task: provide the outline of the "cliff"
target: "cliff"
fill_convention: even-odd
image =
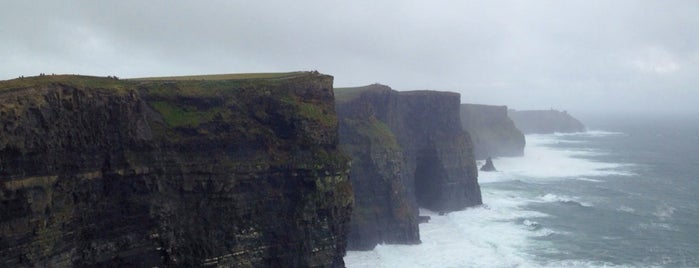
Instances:
[[[509,110],[508,113],[509,117],[513,120],[518,129],[519,129],[525,134],[542,134],[559,132],[563,133],[576,132],[585,132],[585,126],[578,120],[574,118],[565,111],[552,110],[531,110],[525,111]]]
[[[331,77],[313,72],[258,75],[229,75],[132,80],[78,76],[46,76],[0,81],[0,267],[191,267],[214,266],[243,267],[293,267],[342,266],[353,194],[348,179],[348,158],[338,150],[337,123]]]
[[[372,249],[378,242],[407,244],[419,243],[418,220],[418,206],[437,211],[452,211],[475,205],[481,204],[481,195],[477,180],[477,171],[468,134],[461,129],[459,118],[459,95],[455,93],[428,91],[397,92],[381,84],[356,88],[336,89],[337,99],[336,105],[340,123],[340,147],[352,157],[352,165],[350,174],[355,196],[355,206],[352,217],[348,248],[357,250]]]
[[[520,130],[516,128],[514,122],[509,118],[506,106],[500,106],[473,104],[461,104],[461,122],[464,129],[469,132],[474,145],[474,154],[477,159],[485,159],[489,157],[510,156],[522,156],[525,144],[525,140],[524,136]]]

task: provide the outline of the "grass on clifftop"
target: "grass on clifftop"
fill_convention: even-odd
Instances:
[[[272,73],[252,73],[230,74],[197,75],[185,76],[156,77],[133,78],[128,80],[139,81],[152,81],[154,80],[159,81],[166,80],[171,81],[194,80],[231,80],[254,79],[277,79],[292,78],[302,76],[307,74],[310,72],[304,72],[298,71],[300,72]]]
[[[372,90],[393,90],[389,87],[378,83],[377,84],[373,84],[365,86],[354,87],[334,88],[334,92],[335,94],[336,100],[342,102],[352,100],[360,96],[364,92]]]
[[[311,74],[316,72],[309,72],[299,71],[297,72],[275,73],[253,73],[231,74],[198,75],[186,76],[158,77],[151,77],[127,79],[118,79],[115,77],[103,77],[80,75],[68,75],[64,74],[56,75],[44,75],[23,77],[4,81],[0,81],[0,91],[19,89],[48,85],[54,83],[58,83],[79,88],[105,89],[121,91],[140,82],[157,81],[207,81],[230,80],[245,80],[268,79],[286,79],[299,77]]]
[[[25,77],[2,81],[0,81],[0,92],[8,90],[21,89],[33,87],[49,85],[55,83],[62,84],[79,88],[105,89],[110,90],[114,90],[118,92],[124,92],[128,87],[132,85],[132,82],[109,77],[101,77],[77,75],[39,75],[41,76]]]

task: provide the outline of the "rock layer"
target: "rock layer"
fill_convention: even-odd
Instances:
[[[452,211],[475,205],[481,204],[480,189],[477,182],[477,171],[468,134],[461,129],[459,118],[459,95],[455,93],[428,91],[398,92],[382,85],[373,85],[365,87],[335,90],[338,98],[336,105],[340,123],[340,138],[341,148],[350,154],[353,160],[350,178],[354,187],[355,201],[348,247],[352,249],[371,249],[379,242],[404,244],[419,243],[418,220],[418,206],[437,211]]]
[[[353,194],[348,179],[348,158],[337,150],[337,131],[332,88],[332,77],[315,73],[293,73],[265,79],[228,79],[182,80],[168,79],[141,81],[75,76],[49,76],[0,81],[0,248],[0,267],[180,267],[222,266],[243,267],[276,266],[294,267],[342,266]]]
[[[468,131],[473,141],[474,147],[474,154],[477,159],[484,159],[488,157],[513,156],[522,156],[525,144],[525,138],[521,131],[515,127],[515,125],[508,115],[506,106],[500,106],[473,104],[461,104],[461,122],[464,130]]]

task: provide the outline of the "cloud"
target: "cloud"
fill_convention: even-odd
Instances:
[[[637,69],[643,72],[649,73],[664,74],[674,73],[680,69],[680,65],[671,54],[664,50],[659,48],[652,47],[643,50],[638,57],[630,63]]]
[[[687,98],[699,99],[699,11],[694,1],[515,1],[498,0],[490,1],[367,1],[313,1],[309,0],[287,1],[128,1],[12,1],[4,4],[0,16],[1,29],[0,56],[4,61],[0,68],[0,79],[41,73],[77,73],[126,77],[212,73],[317,70],[334,75],[337,86],[352,86],[380,82],[401,90],[428,89],[459,91],[464,102],[503,104],[522,109],[557,107],[568,110],[643,110],[646,103],[659,101],[655,92],[663,92],[662,105],[655,108],[671,112],[680,110],[699,112],[696,105],[688,103]]]

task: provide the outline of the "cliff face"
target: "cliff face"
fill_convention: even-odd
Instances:
[[[525,134],[542,134],[558,132],[566,133],[571,132],[585,132],[585,126],[578,120],[574,118],[565,111],[552,110],[535,110],[523,111],[509,110],[508,113],[509,117],[513,120],[518,129],[519,129]]]
[[[342,266],[353,194],[348,179],[348,158],[337,150],[337,123],[333,106],[332,77],[315,73],[296,73],[269,79],[241,79],[125,81],[103,78],[71,76],[49,76],[0,82],[0,265],[8,267],[154,267],[231,266],[235,267],[282,266]]]
[[[463,127],[470,135],[474,145],[474,154],[477,159],[486,159],[487,157],[510,156],[522,156],[525,144],[525,140],[524,136],[508,116],[507,110],[507,106],[499,106],[472,104],[461,104],[461,122]]]
[[[419,243],[418,222],[418,206],[437,211],[450,211],[481,204],[480,189],[477,182],[477,173],[469,136],[461,129],[459,119],[459,94],[429,91],[398,92],[380,84],[366,87],[336,90],[338,98],[336,105],[340,123],[340,147],[352,156],[353,162],[350,175],[355,195],[355,208],[352,215],[349,249],[370,249],[380,242],[407,244]]]

